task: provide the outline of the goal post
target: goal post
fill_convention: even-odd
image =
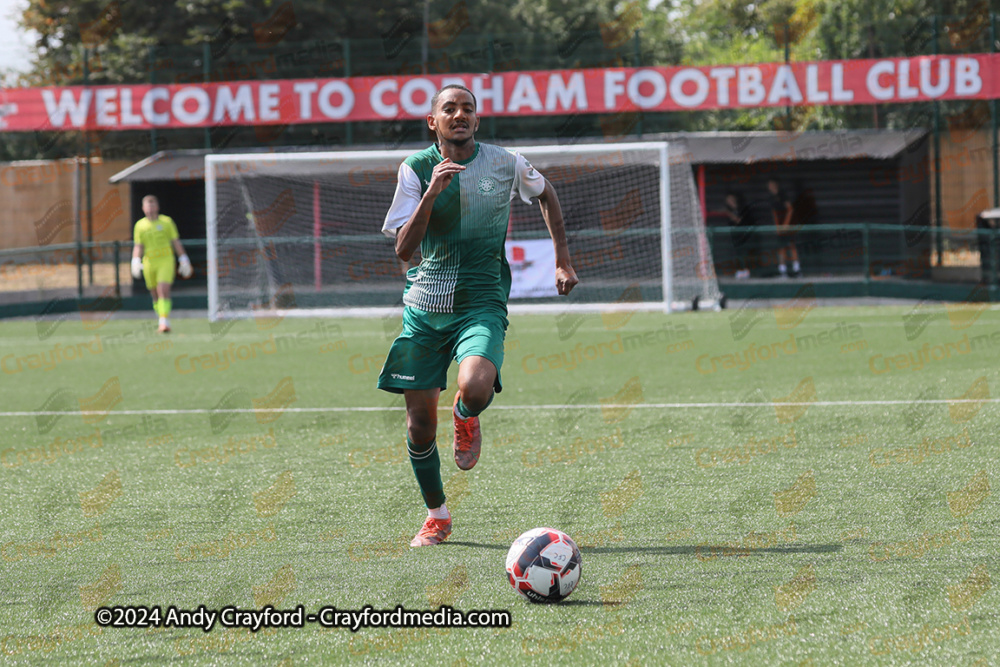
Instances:
[[[672,261],[671,222],[670,166],[669,155],[669,147],[665,142],[659,146],[660,156],[659,169],[660,167],[659,200],[661,223],[661,268],[662,290],[665,311],[670,312],[673,299]]]
[[[209,319],[248,317],[266,312],[279,312],[284,316],[376,316],[400,310],[406,270],[417,262],[404,263],[395,256],[393,242],[379,231],[394,194],[399,164],[416,150],[218,154],[205,157]],[[680,159],[673,141],[513,147],[553,184],[562,206],[571,258],[582,283],[567,297],[556,296],[554,282],[554,250],[539,207],[513,199],[505,250],[513,279],[509,312],[541,312],[637,310],[670,311],[696,300],[716,303],[720,298],[691,167]]]

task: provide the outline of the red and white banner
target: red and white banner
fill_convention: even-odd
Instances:
[[[555,251],[551,240],[541,240],[505,241],[506,257],[511,271],[512,283],[509,297],[513,299],[558,296],[555,280]]]
[[[1000,54],[972,55],[699,67],[622,68],[420,76],[395,76],[256,81],[224,83],[37,88],[0,90],[0,131],[119,130],[245,125],[274,125],[423,118],[428,112],[430,98],[443,84],[460,83],[470,88],[478,98],[480,113],[485,116],[530,116],[568,114],[606,114],[630,111],[646,112],[734,108],[897,103],[937,100],[1000,98]]]

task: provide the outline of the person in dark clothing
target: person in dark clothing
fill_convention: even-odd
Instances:
[[[777,230],[777,243],[779,264],[778,269],[780,278],[788,278],[786,259],[790,254],[792,262],[792,273],[793,277],[801,276],[801,270],[798,253],[794,240],[794,232],[791,225],[795,211],[791,198],[784,193],[776,179],[769,179],[768,188],[772,213]]]
[[[750,270],[757,258],[759,247],[759,239],[756,233],[751,229],[756,223],[750,206],[746,204],[740,195],[734,192],[726,194],[724,212],[729,221],[729,226],[736,228],[731,233],[731,239],[736,255],[737,262],[742,267],[735,272],[735,278],[740,279],[750,278]]]

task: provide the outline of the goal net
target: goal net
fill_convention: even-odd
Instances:
[[[419,253],[407,265],[395,256],[393,242],[380,231],[395,190],[398,165],[415,150],[397,151],[312,152],[206,155],[206,203],[210,319],[245,317],[265,311],[281,311],[283,315],[320,315],[379,314],[400,307],[406,269],[419,262]],[[546,310],[674,309],[694,301],[717,302],[720,297],[690,164],[671,159],[671,145],[651,142],[643,143],[516,147],[521,154],[553,184],[561,204],[572,262],[581,282],[569,297],[557,297],[554,285],[554,251],[539,206],[512,200],[506,252],[513,276],[510,312]]]

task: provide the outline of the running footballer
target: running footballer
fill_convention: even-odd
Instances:
[[[453,452],[457,467],[469,471],[479,460],[482,441],[479,416],[502,388],[501,375],[511,274],[504,252],[511,200],[517,197],[529,204],[536,198],[556,249],[555,281],[559,295],[569,294],[578,281],[570,262],[560,204],[552,185],[518,153],[474,140],[479,123],[474,95],[463,86],[449,84],[433,96],[427,122],[438,143],[407,158],[399,168],[397,190],[381,231],[394,239],[397,257],[408,262],[419,247],[422,262],[408,271],[404,294],[403,331],[392,344],[377,384],[381,390],[404,394],[407,417],[407,449],[429,515],[410,545],[415,547],[439,544],[450,535],[453,526],[443,490],[436,439],[438,401],[452,358],[459,364],[458,387],[453,408],[454,431]]]

